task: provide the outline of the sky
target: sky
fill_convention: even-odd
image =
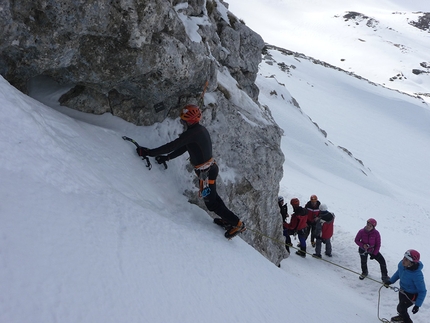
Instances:
[[[66,89],[41,78],[31,84],[30,97],[20,93],[0,77],[0,194],[2,198],[0,211],[0,322],[16,323],[33,322],[277,322],[293,321],[322,322],[375,322],[396,315],[397,293],[381,286],[378,264],[369,260],[369,279],[359,280],[360,260],[353,238],[370,217],[376,218],[382,238],[381,252],[387,261],[389,275],[393,274],[405,251],[411,248],[420,251],[426,278],[429,274],[430,251],[426,247],[430,209],[427,202],[430,173],[428,168],[430,133],[430,108],[422,100],[366,82],[341,72],[271,50],[261,64],[256,82],[260,90],[259,103],[269,107],[276,122],[284,131],[281,144],[285,159],[279,193],[288,201],[297,196],[304,205],[313,193],[336,215],[332,258],[315,259],[309,255],[304,259],[293,254],[281,262],[280,268],[271,263],[239,237],[227,241],[206,211],[188,203],[183,190],[192,189],[192,175],[182,171],[187,162],[186,155],[169,162],[167,171],[152,159],[153,168],[149,170],[135,152],[135,146],[120,137],[126,135],[151,148],[176,138],[182,129],[178,121],[169,119],[149,127],[135,126],[109,114],[99,116],[89,115],[58,106],[57,99]],[[426,323],[430,308],[427,299],[413,319],[415,323]],[[235,100],[245,108],[249,99],[243,94]],[[279,63],[289,67],[289,73],[279,69]],[[237,88],[230,78],[223,78],[222,82],[231,82],[230,87]],[[348,149],[351,156],[337,146]],[[292,104],[294,98],[301,108]],[[325,138],[319,128],[328,133]]]

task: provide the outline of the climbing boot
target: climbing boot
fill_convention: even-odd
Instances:
[[[225,232],[225,237],[228,239],[230,239],[243,232],[246,230],[245,224],[241,221],[239,219],[239,221],[236,226],[231,226],[231,228]]]
[[[306,256],[306,253],[301,250],[300,250],[296,252],[296,255],[298,255],[302,257],[303,258],[307,257]]]
[[[216,218],[212,221],[216,224],[222,227],[227,230],[231,229],[232,225],[226,221],[221,218]]]

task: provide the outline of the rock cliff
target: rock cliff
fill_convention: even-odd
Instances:
[[[60,98],[61,104],[74,109],[95,114],[111,113],[137,125],[149,125],[169,117],[176,118],[179,108],[186,103],[196,103],[206,81],[210,83],[202,108],[207,126],[212,135],[215,156],[220,162],[221,170],[219,184],[227,205],[244,220],[250,229],[242,237],[275,264],[285,257],[284,247],[277,241],[283,241],[277,199],[279,181],[282,177],[282,165],[284,158],[280,148],[281,131],[271,117],[270,112],[258,105],[258,89],[254,83],[264,44],[263,39],[228,11],[228,5],[220,0],[159,1],[155,0],[43,0],[25,1],[3,0],[0,10],[0,74],[14,86],[26,94],[29,82],[41,76],[49,77],[61,84],[69,84],[71,89]],[[234,169],[235,178],[222,180],[222,167]],[[191,202],[202,205],[192,193],[186,192]],[[266,239],[260,232],[277,240]]]

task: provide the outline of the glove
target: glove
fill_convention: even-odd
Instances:
[[[383,285],[384,287],[389,288],[389,285],[391,285],[391,282],[388,280],[384,282]]]
[[[375,259],[375,255],[374,254],[370,254],[370,258],[371,260]]]
[[[144,147],[137,147],[136,150],[137,154],[142,157],[146,157],[148,154],[149,149]]]
[[[415,305],[412,310],[412,313],[415,314],[419,311],[419,307]]]
[[[160,156],[156,156],[155,159],[158,163],[159,164],[164,164],[165,162],[170,160],[170,159],[168,155],[158,155]]]

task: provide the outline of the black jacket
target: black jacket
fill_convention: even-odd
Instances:
[[[283,222],[285,222],[288,215],[287,204],[282,205],[278,203]]]
[[[206,128],[198,123],[188,127],[177,139],[157,148],[148,150],[148,156],[154,157],[159,155],[168,154],[169,160],[177,157],[188,151],[190,157],[190,161],[193,166],[199,165],[209,161],[212,157],[212,144],[210,136]]]

